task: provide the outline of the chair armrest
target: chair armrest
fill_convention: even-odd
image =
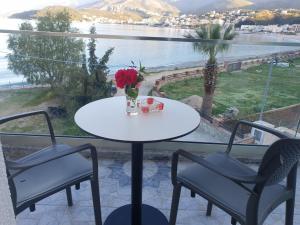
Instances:
[[[47,154],[47,156],[37,159],[35,159],[25,163],[20,163],[13,161],[6,161],[6,165],[8,169],[12,170],[16,170],[16,173],[13,173],[12,175],[7,178],[11,179],[21,173],[29,169],[49,162],[66,156],[86,150],[90,150],[91,154],[92,161],[93,167],[93,172],[97,174],[98,174],[98,161],[96,148],[93,145],[89,144],[85,144],[76,147],[64,149],[59,151],[52,151],[51,154]]]
[[[56,144],[56,142],[53,127],[51,123],[50,118],[47,112],[42,110],[38,111],[36,111],[25,113],[15,115],[11,116],[5,117],[0,118],[0,125],[10,121],[22,118],[29,117],[42,114],[43,115],[45,116],[47,123],[50,134],[51,139],[52,143],[52,144]]]
[[[265,177],[255,176],[242,176],[235,174],[230,173],[218,168],[214,165],[206,160],[187,152],[183,150],[179,150],[174,153],[173,152],[172,163],[172,183],[176,185],[177,172],[179,156],[182,156],[210,170],[219,175],[231,180],[232,181],[244,187],[243,183],[256,184],[261,183],[265,181]]]
[[[238,127],[243,124],[252,127],[259,129],[272,134],[280,138],[287,138],[287,136],[280,132],[276,130],[262,125],[247,121],[243,120],[239,120],[241,121],[238,121],[234,128],[229,141],[226,151],[228,153],[230,153],[236,134]]]

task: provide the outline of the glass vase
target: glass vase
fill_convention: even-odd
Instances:
[[[126,95],[126,99],[127,103],[126,108],[127,115],[134,116],[134,115],[138,115],[138,109],[137,100],[137,96],[136,98]]]

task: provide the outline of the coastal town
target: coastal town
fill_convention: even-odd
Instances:
[[[87,21],[93,21],[96,23],[121,24],[128,24],[145,25],[163,27],[188,28],[194,28],[199,26],[202,24],[206,24],[210,23],[223,25],[230,24],[235,24],[237,29],[243,31],[256,33],[257,32],[282,33],[291,34],[300,33],[300,18],[299,20],[300,10],[296,9],[279,9],[258,11],[254,10],[238,9],[233,10],[218,12],[214,10],[200,15],[192,14],[181,14],[176,16],[172,15],[166,15],[159,17],[155,17],[145,18],[139,21],[136,21],[131,18],[123,19],[124,20],[93,16],[86,14],[83,15],[83,19]],[[285,24],[274,24],[274,22],[265,22],[265,24],[255,21],[255,18],[260,17],[265,14],[265,18],[257,18],[260,20],[271,20],[275,17],[290,18],[297,18],[293,20],[292,19]]]
[[[64,10],[69,13],[73,21],[84,22],[92,22],[96,24],[117,24],[144,25],[158,27],[167,27],[183,29],[193,29],[203,24],[214,24],[225,25],[234,24],[236,29],[242,31],[252,33],[264,32],[269,33],[281,33],[294,35],[300,32],[300,10],[297,8],[282,8],[266,9],[236,8],[220,10],[216,9],[199,12],[197,11],[193,12],[183,11],[169,5],[160,5],[158,8],[152,7],[137,8],[137,5],[132,4],[124,5],[119,4],[109,5],[107,2],[107,5],[96,4],[77,8],[62,6],[50,6],[42,9],[25,11],[9,15],[9,18],[29,20],[35,20],[39,17],[45,16],[47,12],[54,13]]]

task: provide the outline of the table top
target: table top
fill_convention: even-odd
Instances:
[[[101,138],[114,141],[127,142],[141,142],[145,143],[150,142],[155,142],[174,139],[181,137],[195,130],[200,125],[200,117],[198,112],[191,107],[183,103],[165,98],[153,97],[157,100],[164,103],[164,110],[159,112],[143,113],[142,112],[137,115],[131,116],[127,115],[126,110],[126,97],[124,96],[107,98],[92,102],[84,106],[77,111],[74,118],[76,123],[80,128],[88,133]],[[139,99],[143,99],[147,96],[139,96]]]

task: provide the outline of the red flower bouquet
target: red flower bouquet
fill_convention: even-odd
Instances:
[[[139,71],[138,72],[135,68],[125,69],[121,69],[116,72],[115,77],[117,87],[122,89],[125,88],[125,94],[132,98],[137,98],[139,90],[141,83],[144,79],[143,76],[144,70],[140,70],[144,68],[142,66]]]
[[[139,70],[136,70],[134,65],[133,63],[133,67],[128,69],[121,69],[117,71],[115,75],[115,79],[117,87],[123,89],[125,88],[125,91],[127,99],[127,112],[132,115],[137,112],[137,99],[141,83],[144,79],[143,74],[145,74],[145,68],[140,65],[140,66]]]
[[[117,85],[117,87],[121,88],[122,89],[127,85],[129,86],[136,85],[138,76],[138,71],[137,71],[134,69],[121,69],[116,72],[115,77]]]

